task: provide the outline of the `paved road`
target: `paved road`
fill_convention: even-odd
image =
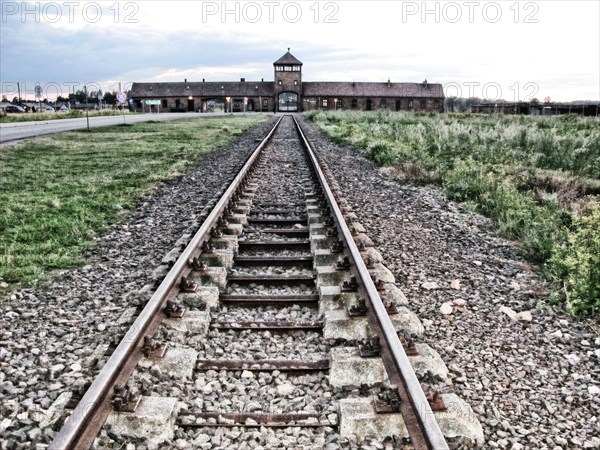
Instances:
[[[87,128],[86,118],[61,119],[33,122],[21,122],[0,124],[0,144],[12,141],[79,129]],[[125,122],[130,123],[141,122],[151,120],[171,120],[179,118],[208,117],[218,115],[212,113],[208,114],[194,113],[169,113],[155,114],[147,114],[125,115]],[[90,117],[90,127],[99,127],[123,123],[123,116],[106,116],[102,117]]]

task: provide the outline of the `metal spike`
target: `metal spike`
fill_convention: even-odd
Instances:
[[[119,412],[135,412],[141,400],[141,396],[133,394],[128,385],[121,387],[115,386],[113,395],[111,403],[114,409]]]
[[[358,290],[358,286],[357,281],[355,276],[351,277],[350,281],[344,281],[340,289],[344,292],[354,292]]]
[[[215,248],[208,242],[204,242],[201,247],[202,253],[206,253],[210,254],[215,253]]]
[[[335,242],[337,243],[332,244],[331,249],[330,249],[332,253],[341,253],[343,250],[344,246],[342,241]]]
[[[392,300],[388,299],[382,299],[384,306],[386,310],[389,315],[393,315],[398,314],[398,311],[396,303]],[[383,290],[383,289],[384,288],[380,289]]]
[[[365,316],[367,312],[367,310],[366,303],[364,299],[360,298],[357,303],[350,305],[347,310],[349,315],[349,316],[353,317],[360,316]]]
[[[431,408],[435,412],[440,412],[447,411],[447,407],[443,399],[442,394],[439,390],[429,388],[425,388],[424,391]]]
[[[363,341],[359,346],[359,352],[360,356],[364,358],[369,357],[376,357],[381,355],[382,348],[380,342],[379,336],[375,335],[370,339]]]
[[[157,359],[163,357],[166,351],[166,344],[161,344],[155,341],[153,336],[144,336],[144,343],[142,347],[142,351],[147,358]]]
[[[165,309],[165,314],[170,318],[182,318],[185,312],[185,308],[181,305],[172,300],[168,300]]]
[[[181,280],[180,285],[181,290],[186,293],[192,293],[196,291],[197,289],[197,283],[187,279],[187,277],[182,276]]]
[[[208,266],[198,257],[194,257],[189,263],[189,266],[195,271],[203,272],[207,270]]]
[[[351,266],[351,264],[348,257],[346,255],[343,259],[338,261],[335,266],[336,270],[340,270],[340,271],[344,270],[348,270]]]
[[[399,395],[397,386],[393,385],[388,389],[386,389],[379,393],[374,399],[375,409],[378,414],[392,413],[396,413],[400,412],[401,400]]]

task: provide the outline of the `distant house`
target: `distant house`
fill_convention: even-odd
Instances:
[[[303,82],[302,77],[302,69],[303,63],[291,54],[288,49],[287,53],[273,63],[274,69],[274,81],[246,81],[244,77],[238,82],[188,82],[187,79],[182,82],[133,83],[131,94],[134,109],[138,111],[197,111],[206,112],[219,111],[230,112],[257,111],[274,112],[320,110],[380,110],[436,112],[444,112],[444,94],[442,84],[425,82],[419,83],[364,82]],[[146,100],[158,101],[159,105],[147,105]]]
[[[600,103],[551,103],[529,102],[502,102],[490,103],[484,103],[472,105],[471,112],[475,113],[498,114],[539,115],[554,115],[575,114],[585,116],[598,116],[600,112]]]

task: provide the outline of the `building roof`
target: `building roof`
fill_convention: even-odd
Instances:
[[[243,82],[174,82],[134,83],[131,90],[131,98],[157,98],[199,96],[208,98],[230,96],[238,97],[249,96],[262,96],[269,97],[274,95],[274,81],[245,81]],[[443,85],[435,83],[422,83],[352,82],[302,82],[302,95],[310,97],[334,97],[338,96],[351,97],[385,97],[444,98]]]
[[[303,96],[314,96],[333,97],[337,96],[358,97],[390,97],[443,98],[444,96],[442,84],[434,83],[409,83],[365,82],[303,82]]]
[[[195,96],[209,97],[238,96],[274,96],[274,82],[263,82],[245,81],[243,82],[177,82],[133,83],[130,96],[135,98],[185,97],[190,95]]]
[[[273,63],[275,65],[303,65],[303,63],[290,53],[288,48],[288,52],[286,52],[283,56]]]

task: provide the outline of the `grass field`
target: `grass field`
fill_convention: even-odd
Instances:
[[[89,248],[93,238],[110,224],[118,220],[140,195],[156,183],[181,174],[205,153],[228,144],[244,131],[266,120],[266,115],[204,118],[123,125],[59,134],[0,148],[0,282],[10,285],[4,291],[24,283],[31,283],[42,278],[52,269],[64,268],[80,264],[82,252]]]
[[[311,112],[306,115],[330,138],[339,143],[365,149],[369,158],[382,166],[400,181],[416,184],[432,184],[442,187],[449,197],[493,219],[502,235],[519,241],[524,256],[540,265],[541,271],[556,287],[552,300],[563,302],[571,313],[597,316],[600,309],[600,119],[571,116],[545,117],[519,116],[491,116],[463,114],[425,114],[378,112]]]
[[[85,111],[76,110],[72,110],[67,113],[54,112],[46,113],[24,113],[18,114],[14,113],[4,114],[0,114],[0,123],[8,123],[23,122],[38,121],[55,120],[86,117]],[[123,112],[116,110],[109,110],[95,111],[89,111],[89,117],[122,115]],[[128,110],[124,110],[124,114],[127,115],[131,114]]]

